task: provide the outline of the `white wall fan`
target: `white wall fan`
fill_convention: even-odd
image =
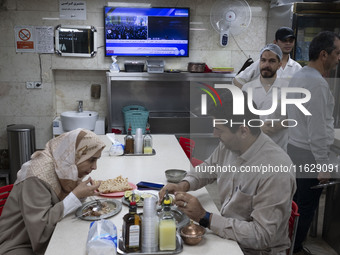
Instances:
[[[219,0],[214,3],[211,9],[210,16],[210,20],[211,24],[216,31],[220,34],[220,45],[224,47],[228,44],[229,35],[237,35],[242,33],[249,25],[251,21],[251,10],[249,4],[244,0]]]

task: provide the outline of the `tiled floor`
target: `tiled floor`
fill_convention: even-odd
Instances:
[[[320,200],[319,209],[319,214],[317,230],[317,235],[315,238],[308,236],[305,245],[310,251],[312,254],[317,255],[340,255],[335,251],[323,240],[321,236],[322,234],[322,229],[323,215],[325,198],[325,194],[323,193]],[[213,199],[217,207],[220,209],[221,205],[218,198],[217,186],[215,182],[214,184],[209,185],[208,184],[207,189],[209,193]]]

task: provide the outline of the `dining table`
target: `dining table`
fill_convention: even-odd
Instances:
[[[136,184],[141,181],[167,184],[165,173],[166,169],[182,169],[190,172],[191,164],[179,143],[175,135],[152,134],[154,154],[148,155],[130,155],[110,156],[109,151],[112,145],[111,140],[105,135],[99,135],[100,139],[105,142],[106,146],[97,162],[97,169],[92,171],[89,176],[95,180],[102,180],[113,179],[121,175],[124,178],[128,178],[129,183]],[[87,239],[91,222],[75,217],[75,213],[71,213],[58,222],[56,226],[46,251],[45,255],[58,255],[62,254],[83,255],[87,254],[86,249]],[[184,255],[211,254],[215,254],[242,255],[243,254],[237,242],[219,237],[210,230],[206,228],[206,232],[201,242],[195,246],[183,244],[183,248],[180,253]],[[198,198],[202,205],[206,210],[215,214],[220,214],[212,198],[205,187],[198,190],[188,192]],[[129,209],[124,203],[121,212],[107,219],[113,222],[117,229],[117,235],[119,238],[122,234],[123,216],[128,213]],[[115,135],[115,139],[124,145],[124,135]],[[114,199],[121,201],[121,197],[111,197]],[[100,196],[96,196],[97,199],[108,198]],[[143,209],[138,207],[137,212],[141,212]]]

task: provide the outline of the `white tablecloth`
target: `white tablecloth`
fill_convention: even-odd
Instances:
[[[110,178],[114,178],[120,175],[124,177],[128,177],[129,181],[136,184],[140,181],[146,181],[162,183],[166,184],[166,179],[164,174],[165,170],[172,168],[183,169],[188,171],[190,168],[190,163],[174,135],[153,135],[153,142],[156,155],[150,156],[109,156],[108,150],[112,144],[104,134],[101,138],[107,145],[102,154],[102,157],[98,160],[97,169],[92,172],[90,176],[94,179],[103,180]],[[58,223],[52,237],[45,255],[59,255],[63,254],[82,255],[86,255],[86,243],[90,222],[74,218],[74,214],[71,214]],[[202,242],[195,246],[184,245],[183,250],[181,254],[190,254],[194,255],[201,254],[219,254],[226,253],[229,255],[239,255],[243,254],[240,248],[236,242],[218,237],[209,230],[207,232]],[[191,193],[197,196],[206,210],[215,213],[219,212],[207,190],[205,188]],[[121,236],[122,226],[122,218],[128,211],[128,207],[124,205],[122,211],[109,219],[116,225],[118,232],[118,236]],[[123,135],[117,135],[117,139],[123,143]]]

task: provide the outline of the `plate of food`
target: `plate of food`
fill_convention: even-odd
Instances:
[[[121,211],[122,207],[122,203],[120,201],[113,199],[96,199],[98,200],[94,200],[87,202],[77,209],[75,214],[79,219],[91,221],[109,218],[117,214]],[[99,204],[100,208],[99,210],[95,210],[94,208],[98,208],[98,202]]]
[[[124,196],[122,198],[122,203],[125,205],[129,206],[130,202],[132,198],[132,194],[136,195],[135,196],[136,205],[139,207],[143,207],[144,203],[144,199],[148,197],[154,197],[158,202],[158,197],[157,195],[150,192],[137,191],[130,191],[130,190],[124,192]]]
[[[124,196],[124,192],[128,190],[133,190],[137,188],[138,187],[134,184],[130,182],[128,182],[128,178],[123,178],[122,176],[118,176],[117,178],[111,179],[101,181],[100,180],[101,183],[98,189],[98,192],[99,190],[101,196],[108,197],[122,197]],[[94,183],[98,183],[99,181],[95,180],[94,179]]]

